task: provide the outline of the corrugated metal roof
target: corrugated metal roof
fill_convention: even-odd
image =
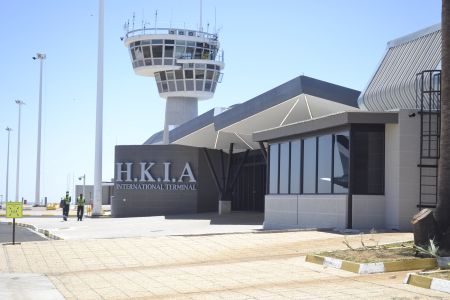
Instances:
[[[389,42],[387,46],[387,50],[385,55],[366,88],[359,98],[358,101],[359,108],[371,111],[383,111],[404,108],[415,108],[415,75],[421,71],[437,69],[440,64],[441,58],[441,35],[440,24],[438,24]]]

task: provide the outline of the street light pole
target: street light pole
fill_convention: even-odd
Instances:
[[[95,149],[94,185],[93,214],[93,216],[100,216],[102,211],[102,135],[103,113],[103,59],[104,37],[104,0],[99,0],[99,9],[98,32],[98,53],[97,76],[97,90],[96,113]]]
[[[18,104],[19,108],[18,128],[18,136],[17,155],[17,160],[16,179],[16,201],[18,201],[20,200],[19,193],[19,183],[20,163],[20,132],[21,126],[20,128],[21,122],[21,106],[25,104],[26,103],[20,100],[15,100],[15,103]]]
[[[10,132],[13,130],[9,127],[6,127],[6,131],[8,132],[7,152],[7,159],[6,176],[6,187],[5,198],[5,202],[7,202],[9,198],[8,194],[9,180],[9,158],[10,140]]]
[[[35,201],[34,200],[35,205],[40,205],[40,172],[41,150],[41,127],[42,105],[42,86],[43,64],[43,60],[46,59],[46,54],[38,53],[33,58],[35,61],[36,59],[40,61],[40,73],[39,96],[39,101],[38,124],[38,129],[37,152],[36,174],[36,178]]]

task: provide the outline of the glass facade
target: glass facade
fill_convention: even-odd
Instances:
[[[303,160],[303,193],[309,194],[312,193],[316,193],[316,137],[312,138],[308,138],[302,141],[304,145]]]
[[[181,65],[182,69],[166,71],[155,72],[155,77],[159,93],[166,92],[189,91],[215,92],[216,85],[220,78],[220,66],[212,64],[185,63]]]
[[[350,148],[350,140],[348,132],[341,132],[343,133],[338,133],[333,136],[334,140],[334,150],[333,155],[334,165],[333,184],[333,188],[335,193],[347,193],[348,191],[349,170]]]
[[[289,153],[290,151],[289,147],[291,143],[288,142],[280,144],[280,157],[279,162],[280,160],[279,177],[279,193],[281,194],[285,194],[289,193],[289,163],[290,157]]]
[[[332,148],[332,135],[326,135],[318,137],[318,155],[317,180],[318,188],[317,193],[331,193],[331,188],[332,166],[332,157],[333,153]]]
[[[130,44],[129,48],[133,63],[134,68],[146,65],[176,65],[176,59],[196,59],[215,60],[217,55],[218,49],[215,45],[208,43],[203,43],[181,40],[169,40],[156,39],[152,40],[144,40],[135,42]],[[163,60],[160,58],[167,58]]]
[[[269,160],[270,164],[269,194],[345,194],[350,193],[358,195],[375,195],[384,194],[384,124],[374,125],[352,124],[351,129],[318,136],[292,140],[279,143],[270,144]]]
[[[269,149],[269,153],[270,157],[269,162],[269,193],[272,194],[277,194],[278,192],[278,176],[279,172],[278,168],[279,160],[279,145],[277,144],[272,144]]]
[[[293,194],[298,194],[300,193],[301,171],[301,140],[291,141],[290,158],[290,193]]]

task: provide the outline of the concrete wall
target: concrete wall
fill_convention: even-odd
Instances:
[[[285,228],[346,228],[347,218],[347,195],[265,195],[265,211],[264,228],[268,229]]]
[[[415,117],[408,116],[415,111],[409,110],[401,110],[399,113],[399,124],[386,124],[385,143],[385,192],[386,200],[385,225],[386,229],[411,230],[411,226],[410,221],[413,215],[418,212],[417,205],[419,202],[419,195],[420,171],[418,166],[420,159],[420,116],[416,113]]]
[[[145,216],[195,213],[203,211],[212,211],[217,210],[218,192],[204,158],[203,150],[200,148],[177,145],[135,145],[131,146],[116,146],[115,155],[115,178],[114,195],[111,205],[111,212],[113,217]],[[119,178],[117,163],[127,163],[132,163],[131,181],[126,181],[126,173],[122,173]],[[141,162],[146,162],[147,166],[151,162],[156,163],[149,171],[154,181],[142,176]],[[181,176],[185,168],[187,162],[192,171],[195,182],[190,182],[190,178]],[[169,181],[165,181],[166,172],[163,162],[170,162],[168,177]],[[189,186],[189,189],[179,189],[184,186]],[[125,165],[122,165],[122,170],[126,169]]]

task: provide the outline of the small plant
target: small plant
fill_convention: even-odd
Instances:
[[[419,246],[415,245],[413,246],[416,251],[422,254],[428,255],[436,258],[439,257],[439,246],[437,246],[433,238],[429,240],[429,244],[426,248]]]

